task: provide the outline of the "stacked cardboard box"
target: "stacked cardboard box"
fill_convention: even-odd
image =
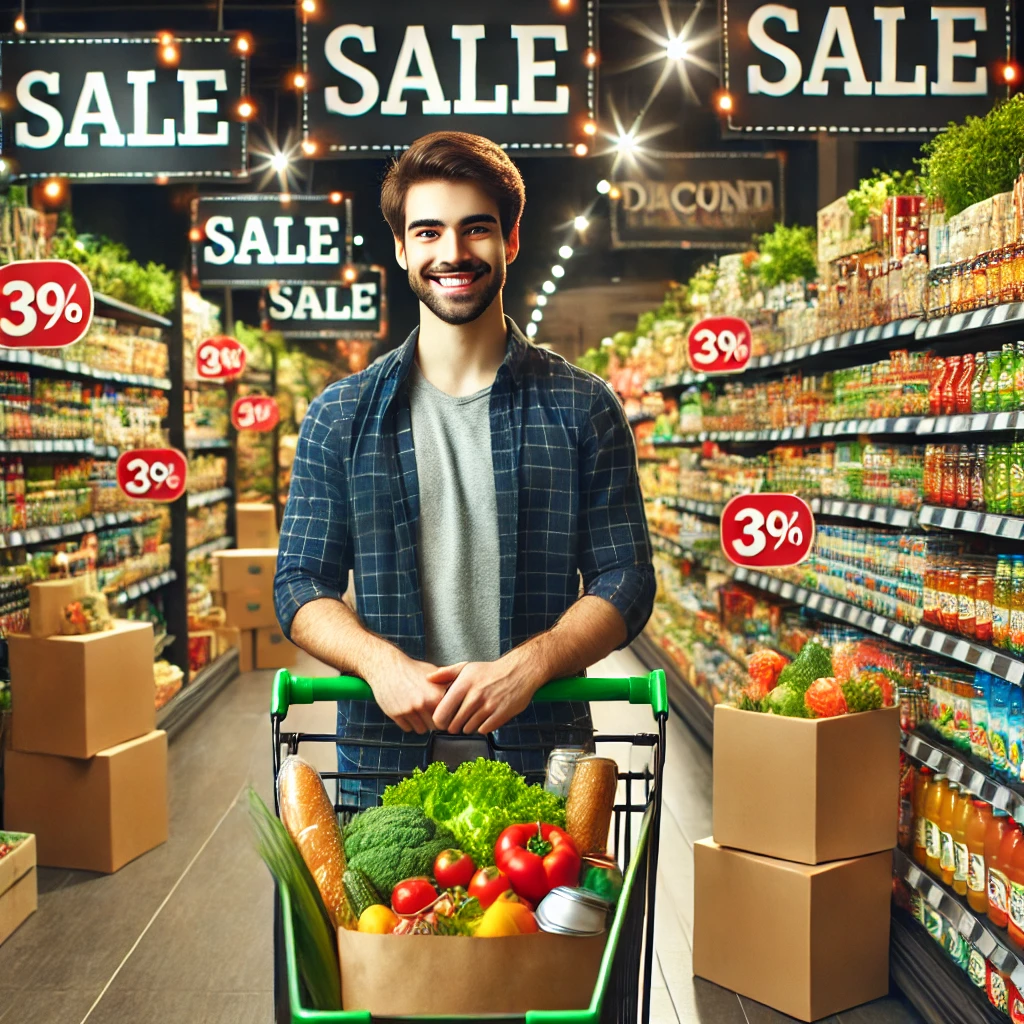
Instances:
[[[278,626],[273,597],[273,583],[277,559],[277,548],[240,548],[217,553],[218,577],[226,613],[226,626],[240,630],[240,671],[294,667],[297,650],[285,637]]]
[[[237,503],[235,507],[236,523],[236,541],[239,548],[277,548],[279,539],[274,506],[270,504],[248,503]]]
[[[36,863],[36,852],[34,835],[0,831],[0,845],[12,848],[5,856],[0,856],[0,945],[37,909],[38,893]]]
[[[888,993],[888,943],[891,887],[891,851],[896,842],[899,765],[899,716],[896,708],[826,719],[808,720],[753,713],[719,705],[715,710],[713,836],[695,844],[694,973],[806,1022],[817,1020]]]
[[[67,597],[57,585],[30,586],[30,604],[33,634],[9,637],[12,709],[10,749],[5,753],[5,825],[9,830],[33,833],[40,865],[110,872],[167,840],[167,735],[155,728],[154,646],[152,624],[116,620],[112,630],[77,636],[39,636],[40,622],[52,623],[53,604]]]

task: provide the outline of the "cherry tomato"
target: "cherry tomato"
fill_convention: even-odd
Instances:
[[[395,886],[391,898],[392,907],[395,913],[402,915],[411,915],[416,914],[428,907],[436,900],[438,893],[427,877],[414,877],[402,881]]]
[[[476,870],[473,861],[469,855],[460,850],[454,849],[449,849],[441,852],[437,857],[434,864],[434,875],[438,885],[442,890],[459,886],[464,888],[468,886]]]
[[[482,908],[486,909],[504,893],[512,889],[508,878],[504,872],[494,866],[478,869],[468,885],[468,894],[477,898]]]

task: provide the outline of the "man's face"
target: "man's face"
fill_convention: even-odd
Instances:
[[[503,239],[497,203],[473,182],[430,181],[413,185],[406,196],[404,237],[396,240],[396,256],[400,265],[407,270],[410,286],[421,302],[439,319],[452,326],[473,322],[486,311],[504,286],[507,264],[514,260],[518,251],[518,224],[507,239]]]

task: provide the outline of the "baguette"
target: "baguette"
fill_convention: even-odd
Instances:
[[[616,761],[591,755],[578,759],[575,764],[566,804],[566,830],[575,842],[581,855],[597,851],[606,852],[610,824],[613,813],[618,782]]]
[[[334,927],[354,927],[353,916],[345,895],[343,880],[346,865],[340,829],[332,803],[316,770],[299,756],[289,756],[282,763],[278,777],[278,793],[282,823],[299,850],[317,886]]]

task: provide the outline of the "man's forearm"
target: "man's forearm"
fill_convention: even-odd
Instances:
[[[321,598],[303,605],[296,613],[291,626],[291,637],[294,642],[319,660],[344,673],[367,679],[376,676],[375,669],[384,658],[395,653],[395,648],[385,640],[366,629],[354,611],[342,602],[331,598]]]

